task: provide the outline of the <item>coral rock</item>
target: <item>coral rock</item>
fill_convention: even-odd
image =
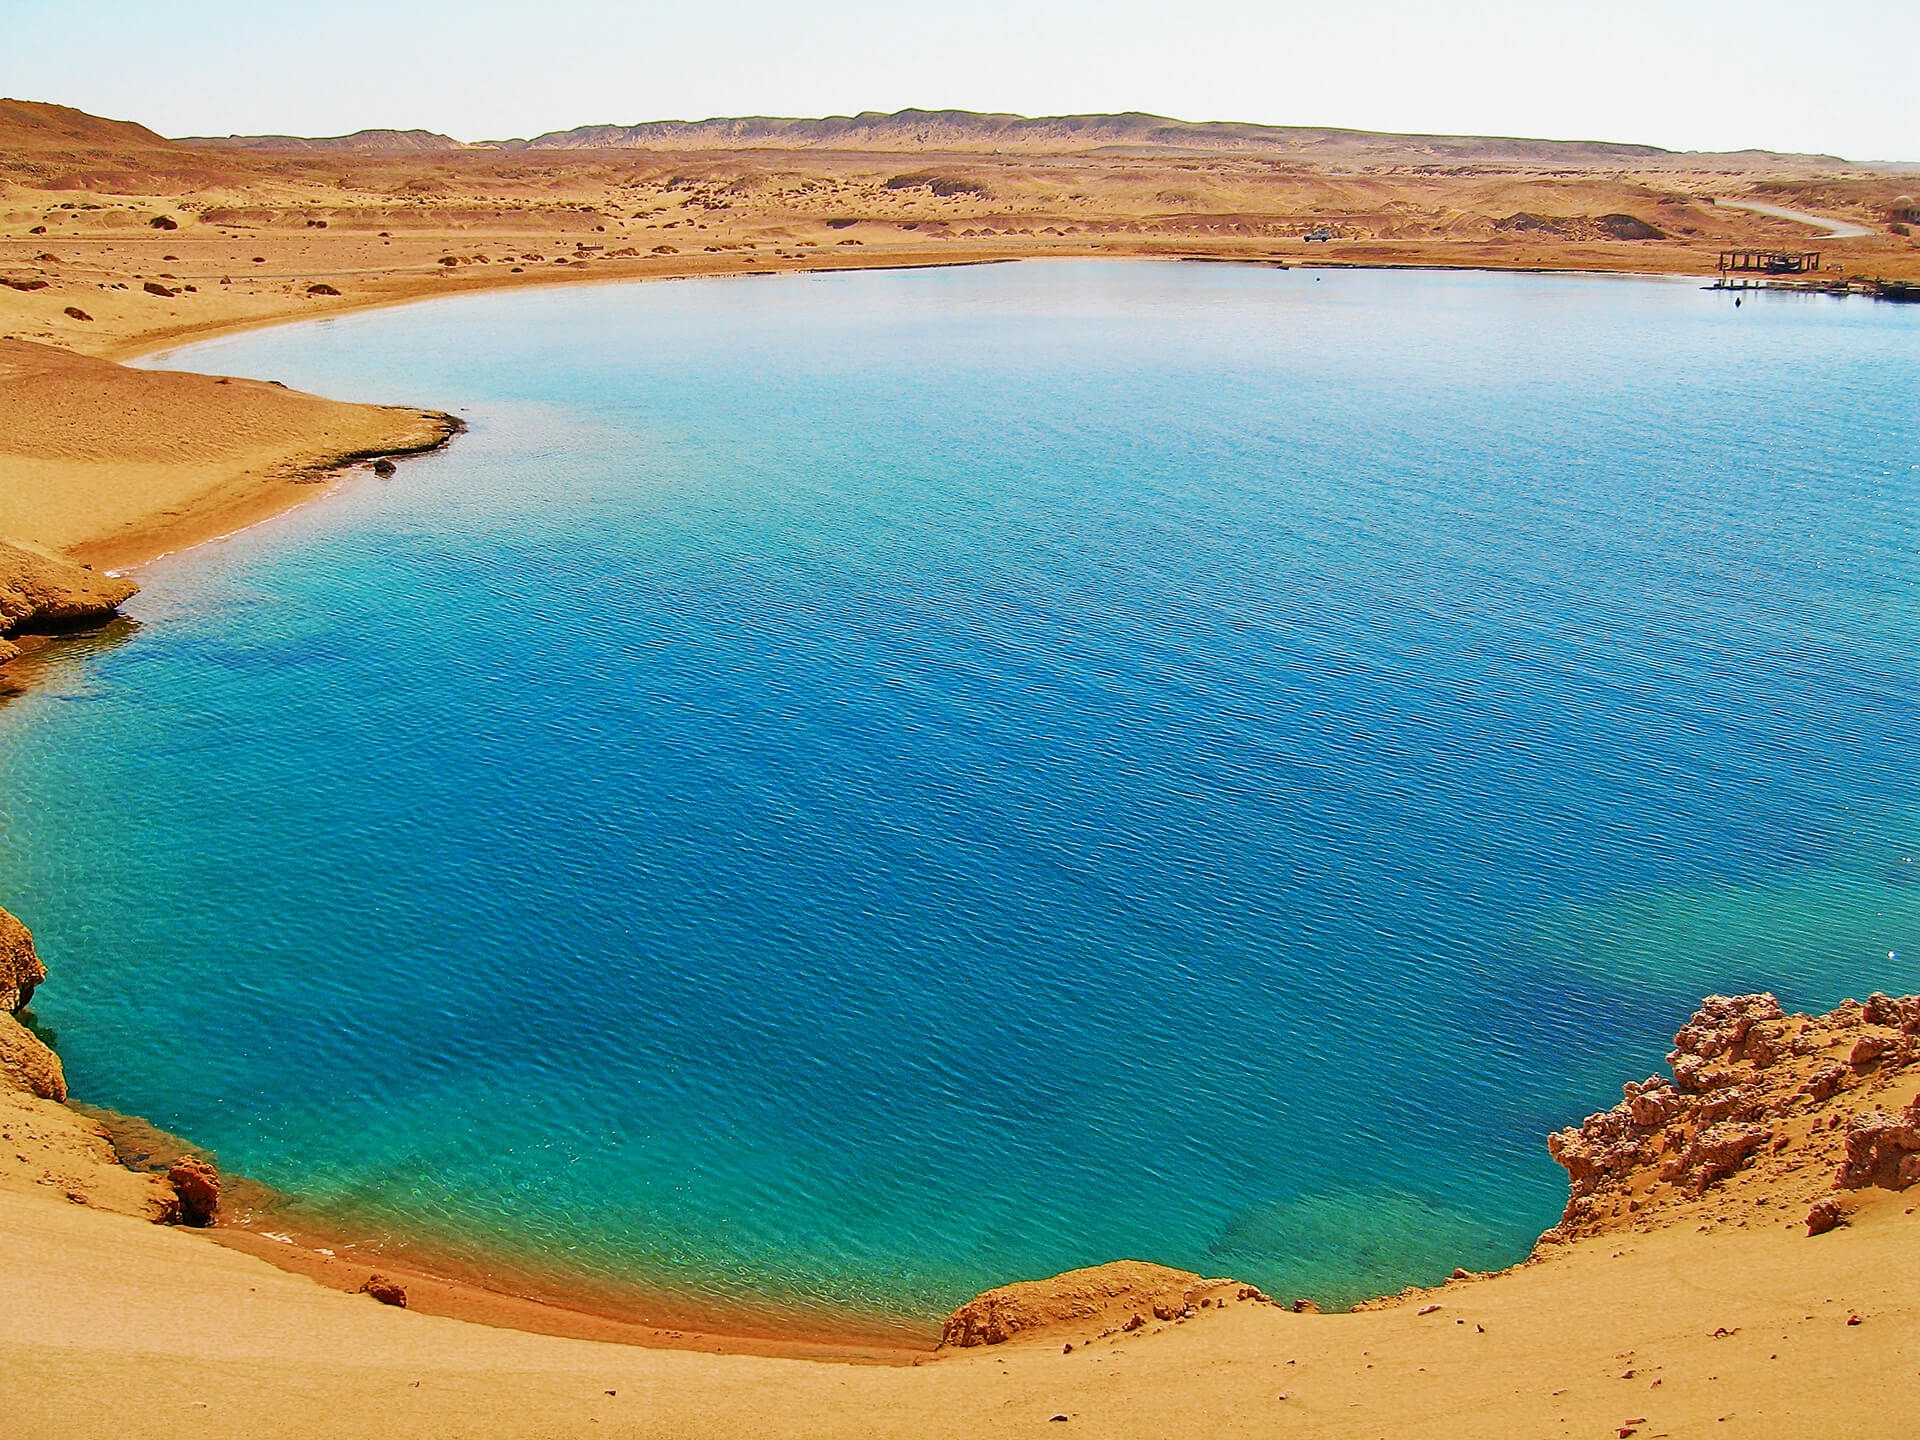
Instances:
[[[1815,1103],[1823,1103],[1832,1098],[1842,1087],[1843,1083],[1848,1077],[1847,1067],[1837,1064],[1829,1064],[1812,1073],[1800,1091]]]
[[[1693,1055],[1705,1060],[1723,1056],[1741,1060],[1749,1032],[1755,1025],[1784,1018],[1776,997],[1769,993],[1733,997],[1709,996],[1704,999],[1700,1008],[1675,1036],[1676,1055]]]
[[[407,1293],[403,1286],[387,1277],[376,1273],[368,1277],[359,1288],[359,1293],[367,1294],[381,1303],[400,1308],[407,1308]]]
[[[1844,1188],[1872,1186],[1896,1190],[1905,1189],[1920,1178],[1920,1097],[1915,1100],[1900,1118],[1878,1111],[1866,1111],[1855,1116],[1845,1140],[1845,1155],[1835,1183]]]
[[[31,935],[26,926],[4,909],[0,909],[0,1009],[14,1014],[28,1006],[36,988],[46,977],[46,971],[36,952]]]
[[[1830,1199],[1817,1202],[1810,1210],[1806,1218],[1807,1232],[1810,1237],[1820,1235],[1832,1230],[1842,1222],[1843,1213],[1837,1203]]]
[[[219,1176],[213,1166],[199,1158],[188,1156],[175,1161],[167,1175],[178,1197],[180,1222],[190,1226],[203,1227],[211,1223],[218,1211],[220,1192]]]
[[[1920,1034],[1920,995],[1895,999],[1875,991],[1862,1008],[1862,1019],[1867,1023],[1897,1028],[1909,1035]]]
[[[1694,1138],[1661,1172],[1662,1178],[1680,1184],[1696,1196],[1716,1182],[1740,1169],[1752,1153],[1771,1141],[1774,1133],[1765,1126],[1721,1123],[1711,1125]]]
[[[1847,1065],[1856,1070],[1864,1070],[1874,1065],[1894,1047],[1894,1042],[1887,1036],[1867,1035],[1858,1040],[1849,1055]]]

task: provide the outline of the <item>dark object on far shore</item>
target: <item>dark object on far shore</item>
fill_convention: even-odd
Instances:
[[[396,473],[397,467],[391,459],[381,458],[374,462],[372,468],[374,474],[383,477],[389,477]]]
[[[341,292],[329,284],[323,282],[310,285],[305,293],[311,296],[338,296]]]

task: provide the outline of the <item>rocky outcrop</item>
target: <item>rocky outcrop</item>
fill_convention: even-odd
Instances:
[[[36,953],[31,934],[26,926],[5,909],[0,909],[0,1008],[9,1013],[17,1013],[28,1005],[36,988],[46,977],[46,969]]]
[[[63,1069],[58,1056],[13,1015],[27,1006],[37,986],[47,977],[45,967],[37,955],[29,929],[8,911],[0,908],[0,1085],[23,1090],[45,1099],[65,1100],[67,1092]],[[0,659],[6,658],[5,650],[0,650]]]
[[[111,617],[139,588],[130,581],[90,569],[23,542],[0,540],[0,637],[26,631],[54,631],[99,623]],[[17,647],[0,638],[0,663],[19,653]]]
[[[985,1292],[953,1312],[944,1324],[940,1346],[958,1348],[1000,1344],[1015,1339],[1076,1339],[1099,1334],[1137,1332],[1154,1322],[1179,1324],[1209,1309],[1244,1300],[1271,1303],[1260,1291],[1226,1279],[1205,1279],[1194,1273],[1138,1261],[1122,1261],[1063,1273],[1049,1279],[1016,1283]]]
[[[197,1157],[184,1156],[174,1162],[168,1171],[167,1178],[178,1199],[177,1217],[180,1224],[203,1228],[212,1223],[218,1212],[220,1200],[220,1183],[218,1173],[210,1163]]]
[[[1845,1188],[1877,1187],[1895,1190],[1905,1189],[1920,1181],[1920,1098],[1914,1099],[1898,1117],[1875,1109],[1856,1114],[1845,1138],[1845,1156],[1836,1183]]]
[[[1846,1210],[1818,1192],[1876,1186],[1901,1190],[1920,1179],[1920,997],[1870,996],[1865,1003],[1848,1001],[1826,1016],[1786,1015],[1771,994],[1709,997],[1675,1036],[1671,1080],[1658,1076],[1625,1085],[1620,1104],[1548,1139],[1549,1154],[1569,1172],[1570,1198],[1561,1222],[1542,1239],[1548,1244],[1622,1228],[1646,1228],[1680,1218],[1688,1204],[1721,1202],[1733,1180],[1753,1172],[1750,1201],[1756,1207],[1797,1199],[1813,1202],[1808,1233],[1820,1234],[1843,1221]],[[1734,1213],[1723,1208],[1704,1217],[1713,1220]]]
[[[61,1063],[57,1055],[31,1031],[10,1013],[0,1013],[0,1085],[24,1090],[43,1099],[65,1101],[68,1092]]]

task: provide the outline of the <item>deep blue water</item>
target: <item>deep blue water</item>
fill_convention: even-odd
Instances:
[[[1920,985],[1920,559],[1920,313],[1779,295],[1739,308],[1690,284],[1620,279],[1059,262],[963,270],[575,288],[459,299],[252,334],[179,351],[167,364],[268,377],[329,394],[458,408],[473,430],[445,453],[144,573],[135,634],[58,651],[40,688],[0,708],[4,902],[33,924],[55,978],[38,1000],[78,1094],[185,1134],[314,1207],[585,1281],[662,1283],[700,1299],[925,1317],[994,1282],[1134,1255],[1335,1301],[1519,1257],[1565,1199],[1542,1139],[1650,1070],[1701,993],[1767,986],[1795,1006]]]

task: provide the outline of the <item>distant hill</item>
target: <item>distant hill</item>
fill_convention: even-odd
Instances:
[[[1645,145],[1496,138],[1389,134],[1325,128],[1282,127],[1230,122],[1190,122],[1142,113],[1038,117],[958,111],[909,110],[811,119],[751,117],[588,126],[498,144],[507,149],[647,148],[652,149],[824,148],[856,151],[1001,150],[1028,152],[1070,152],[1119,148],[1282,154],[1306,159],[1405,159],[1412,162],[1504,161],[1521,163],[1632,164],[1671,157],[1671,152]]]
[[[306,152],[344,152],[378,154],[430,153],[470,148],[449,136],[423,130],[404,131],[369,129],[338,137],[314,138],[274,135],[181,138],[177,144],[201,148]]]
[[[1847,168],[1837,157],[1753,151],[1718,153],[1676,152],[1645,144],[1474,136],[1401,134],[1318,127],[1285,127],[1232,122],[1191,122],[1143,113],[1038,117],[951,110],[912,110],[819,118],[739,117],[584,126],[523,139],[467,143],[432,131],[372,129],[335,137],[237,135],[169,140],[133,122],[102,119],[61,105],[0,99],[0,172],[48,172],[58,158],[91,176],[104,164],[135,163],[171,171],[214,164],[217,152],[391,157],[468,152],[632,150],[671,151],[806,150],[889,153],[939,152],[1032,154],[1117,153],[1264,155],[1305,165],[1370,167],[1479,167],[1601,170]]]
[[[102,118],[66,106],[14,99],[0,99],[0,181],[51,189],[116,189],[131,193],[212,182],[222,168],[218,161],[174,142],[137,123]]]
[[[138,123],[101,118],[73,108],[48,103],[5,98],[0,100],[0,144],[11,149],[70,151],[76,149],[140,149],[168,148],[174,143]]]
[[[757,116],[582,126],[521,139],[464,143],[434,132],[377,130],[324,139],[278,136],[197,137],[180,142],[199,147],[290,152],[317,151],[389,154],[459,150],[834,150],[854,152],[1071,153],[1124,150],[1264,154],[1311,164],[1549,166],[1575,168],[1663,168],[1716,159],[1741,169],[1792,163],[1843,164],[1833,156],[1781,156],[1762,150],[1712,157],[1629,143],[1387,133],[1320,127],[1285,127],[1233,122],[1191,122],[1143,113],[1041,117],[912,109],[810,119]]]

